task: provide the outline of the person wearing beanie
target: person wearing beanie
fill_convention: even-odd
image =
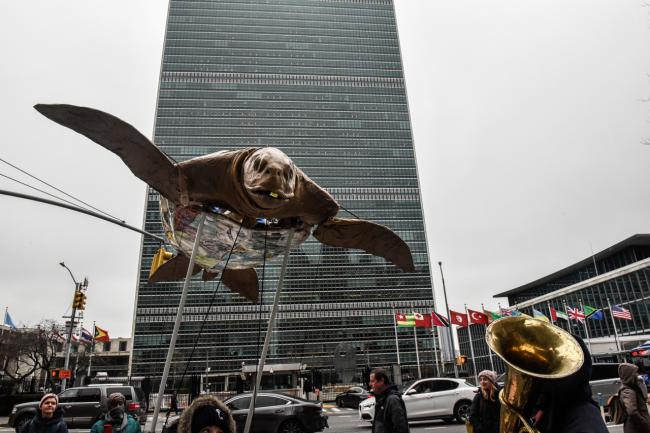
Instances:
[[[68,429],[63,417],[63,412],[58,404],[58,395],[49,393],[43,396],[39,403],[39,410],[34,417],[23,426],[19,433],[68,433]]]
[[[224,403],[212,396],[204,396],[195,399],[189,407],[183,411],[178,423],[177,429],[177,433],[237,433],[236,425],[229,409]]]
[[[499,393],[500,389],[496,382],[497,375],[494,371],[484,370],[479,373],[479,388],[476,395],[473,400],[470,413],[469,421],[472,425],[475,433],[499,433],[500,412],[501,408],[499,397]]]
[[[107,411],[102,418],[95,422],[91,429],[91,433],[104,433],[109,424],[112,433],[142,433],[141,426],[137,420],[125,411],[126,399],[124,395],[120,393],[113,393],[108,396],[106,405]]]
[[[620,401],[625,409],[624,422],[624,433],[646,433],[650,432],[650,417],[643,391],[639,383],[638,376],[638,366],[627,363],[621,363],[618,368],[618,372],[622,385],[618,393]]]

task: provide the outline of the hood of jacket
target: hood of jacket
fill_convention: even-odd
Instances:
[[[230,421],[230,433],[237,433],[236,425],[230,410],[223,402],[212,396],[205,396],[195,399],[187,409],[183,411],[178,423],[178,433],[192,433],[192,426],[191,424],[194,413],[200,408],[208,405],[212,405],[216,408],[228,414]]]
[[[618,370],[619,377],[621,378],[621,382],[625,385],[632,387],[636,386],[637,382],[638,374],[638,367],[635,365],[627,363],[623,363],[619,365]]]

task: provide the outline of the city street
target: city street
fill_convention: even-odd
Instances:
[[[356,409],[346,409],[330,408],[326,410],[329,417],[328,420],[330,428],[325,430],[325,433],[370,433],[370,423],[359,420]],[[441,432],[450,433],[463,433],[466,431],[464,425],[458,424],[447,424],[441,421],[424,421],[410,423],[410,427],[411,433]],[[0,417],[0,433],[15,433],[13,429],[6,426],[7,417]],[[622,425],[618,425],[614,426],[610,425],[608,430],[613,433],[623,433]],[[70,433],[79,433],[88,432],[89,429],[69,429]],[[159,419],[157,431],[160,432],[164,420],[164,416]],[[149,432],[150,426],[150,422],[148,422],[143,431]]]

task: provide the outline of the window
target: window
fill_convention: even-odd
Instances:
[[[458,387],[458,383],[454,381],[444,380],[438,380],[432,382],[432,391],[434,392],[445,391],[455,389]]]
[[[120,341],[119,344],[119,351],[122,352],[127,351],[127,341]]]
[[[101,402],[101,393],[100,389],[96,388],[88,387],[90,388],[82,388],[78,390],[77,395],[74,401],[79,402]]]
[[[420,393],[425,393],[432,392],[433,390],[432,385],[432,381],[423,381],[425,382],[421,382],[414,386],[415,392],[415,393],[419,394]]]
[[[260,396],[256,398],[256,407],[281,406],[286,405],[289,401],[278,397],[268,396]]]
[[[251,398],[249,397],[241,397],[243,398],[236,399],[232,401],[227,404],[229,408],[233,410],[237,410],[248,409],[249,407]]]
[[[106,395],[110,397],[110,394],[118,392],[124,395],[127,401],[132,401],[133,399],[132,393],[131,391],[131,387],[109,387],[107,388],[106,389]]]
[[[103,351],[105,352],[109,352],[111,349],[111,342],[104,342],[103,345]]]
[[[67,403],[74,402],[76,398],[78,390],[73,388],[74,389],[69,389],[60,394],[59,395],[59,402],[62,403]]]

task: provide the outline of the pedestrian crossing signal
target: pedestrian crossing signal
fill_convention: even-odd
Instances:
[[[459,365],[463,365],[467,363],[468,357],[465,355],[458,355],[456,359],[456,364]]]
[[[173,253],[167,251],[161,247],[156,253],[153,257],[152,260],[149,277],[151,277],[158,269],[161,266],[168,261],[173,257]]]

